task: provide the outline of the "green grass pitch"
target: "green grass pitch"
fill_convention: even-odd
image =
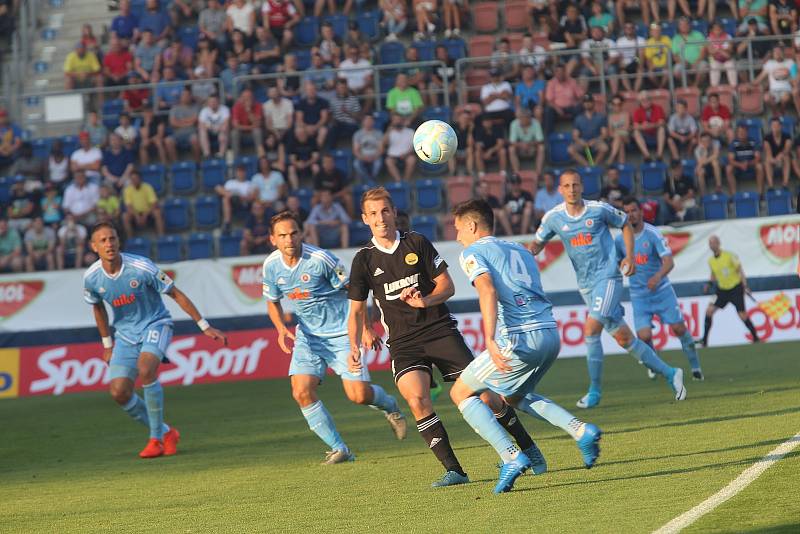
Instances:
[[[598,409],[576,413],[604,429],[601,458],[593,470],[584,470],[574,441],[545,422],[522,416],[549,462],[550,471],[541,476],[524,475],[510,495],[491,495],[497,474],[495,453],[468,427],[444,393],[436,406],[472,484],[436,490],[428,485],[443,472],[410,423],[408,439],[396,442],[380,413],[345,402],[337,377],[326,380],[320,392],[357,459],[353,464],[320,467],[324,446],[309,430],[290,396],[288,380],[245,382],[166,389],[166,414],[184,435],[178,456],[144,461],[136,457],[148,437],[144,428],[134,423],[102,392],[0,401],[0,532],[301,532],[650,532],[706,499],[779,444],[800,430],[800,343],[706,349],[700,352],[707,378],[705,383],[688,382],[688,400],[677,404],[664,381],[650,382],[643,368],[624,355],[606,358],[604,399]],[[800,532],[800,449],[796,449],[738,495],[689,527],[688,532]],[[558,361],[538,389],[570,409],[585,390],[586,372],[583,358]],[[374,379],[397,395],[388,373],[375,373]],[[668,352],[666,360],[687,367],[682,353]]]

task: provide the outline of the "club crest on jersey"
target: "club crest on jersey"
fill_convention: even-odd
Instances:
[[[307,273],[302,273],[300,277],[300,280],[305,283],[307,283],[309,282],[311,278],[309,274]]]
[[[414,252],[407,254],[405,257],[405,263],[408,265],[412,266],[418,263],[419,258]]]
[[[130,280],[129,284],[132,289],[134,289],[138,288],[139,284],[138,280],[134,279],[133,279],[131,280]]]
[[[645,242],[644,244],[643,242],[643,248],[649,248],[649,242]]]
[[[594,223],[593,219],[587,219],[585,223],[586,227],[590,228],[592,227]]]

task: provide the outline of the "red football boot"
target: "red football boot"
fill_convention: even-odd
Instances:
[[[164,455],[164,445],[162,441],[156,438],[151,438],[148,442],[146,446],[139,454],[140,458],[152,458],[159,457]]]
[[[163,439],[164,444],[163,445],[164,450],[163,454],[167,456],[177,454],[177,446],[180,439],[180,434],[178,430],[174,427],[170,427],[170,430],[164,434]]]

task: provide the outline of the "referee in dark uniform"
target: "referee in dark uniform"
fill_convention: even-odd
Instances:
[[[351,369],[361,368],[361,335],[366,315],[366,303],[371,290],[381,316],[381,321],[387,334],[393,373],[398,389],[407,402],[416,420],[417,428],[428,446],[446,469],[444,476],[433,483],[434,488],[469,482],[450,444],[446,430],[433,409],[430,393],[432,366],[438,367],[445,381],[454,381],[474,358],[457,328],[457,323],[444,302],[454,294],[453,283],[447,271],[447,264],[424,236],[413,232],[399,233],[396,227],[396,211],[389,194],[383,187],[366,191],[361,200],[362,218],[374,234],[370,244],[356,254],[350,272],[349,295],[351,306],[348,328],[351,345]],[[511,407],[495,394],[488,391],[481,397],[490,407],[500,423],[512,434],[523,451],[534,444]]]

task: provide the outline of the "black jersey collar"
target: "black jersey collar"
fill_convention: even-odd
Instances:
[[[391,248],[385,248],[380,245],[374,237],[371,240],[375,247],[382,252],[389,254],[393,254],[399,246],[400,242],[400,232],[396,230],[396,235],[394,243]]]

